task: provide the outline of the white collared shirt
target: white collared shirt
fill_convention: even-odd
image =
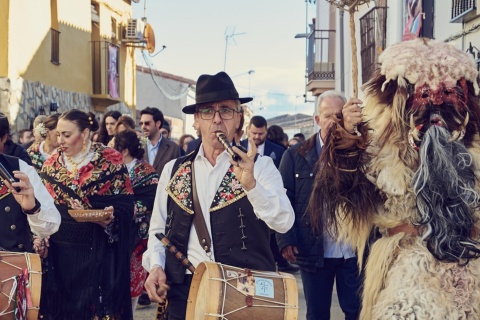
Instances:
[[[26,215],[31,229],[32,233],[43,238],[55,233],[58,229],[61,222],[61,216],[54,203],[53,199],[42,182],[36,170],[23,161],[19,159],[19,170],[27,175],[34,190],[35,198],[41,203],[41,209],[39,213]]]
[[[262,220],[272,229],[281,233],[285,233],[292,227],[294,220],[294,213],[283,185],[282,179],[271,158],[267,157],[259,157],[255,163],[254,170],[254,176],[256,180],[256,186],[246,193],[257,217]],[[165,165],[157,189],[149,232],[148,249],[143,255],[143,265],[146,270],[150,271],[154,265],[165,267],[165,249],[159,240],[154,236],[158,232],[165,233],[165,227],[167,215],[167,205],[168,195],[165,190],[170,180],[175,159]],[[200,204],[206,222],[210,221],[210,208],[218,188],[230,165],[228,153],[225,151],[218,156],[214,167],[204,156],[202,145],[194,161],[197,190]],[[189,261],[196,267],[199,263],[210,259],[200,245],[194,225],[191,226],[187,253]],[[208,222],[207,227],[211,237],[211,228]],[[212,259],[214,260],[213,244],[212,246]]]
[[[160,137],[158,141],[154,146],[150,140],[149,139],[149,143],[147,143],[147,152],[148,160],[149,164],[153,166],[156,156],[158,152],[159,146],[162,140],[163,137],[160,133]]]
[[[256,153],[262,156],[264,155],[265,146],[265,142],[261,144],[262,145],[257,146],[257,150]],[[248,144],[248,150],[252,149],[251,148],[250,141]]]

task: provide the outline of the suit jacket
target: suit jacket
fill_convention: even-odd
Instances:
[[[276,167],[278,168],[284,152],[285,152],[285,148],[274,143],[267,139],[265,141],[264,156],[268,156],[271,157]],[[248,150],[248,139],[243,139],[240,143],[244,148]]]
[[[152,166],[154,167],[160,177],[166,163],[173,159],[179,158],[181,155],[180,147],[175,143],[167,138],[163,137],[159,145],[157,153]],[[145,149],[144,159],[150,163],[148,156],[148,151],[146,147]]]
[[[295,213],[295,220],[294,225],[289,231],[284,234],[276,234],[278,245],[281,250],[287,246],[297,246],[299,252],[296,257],[299,266],[308,270],[313,270],[324,266],[324,259],[323,236],[317,237],[310,226],[310,217],[306,215],[306,211],[313,186],[314,180],[316,174],[315,165],[319,158],[317,152],[316,146],[318,138],[318,132],[307,140],[297,144],[287,150],[283,157],[279,168],[287,194],[290,200]]]

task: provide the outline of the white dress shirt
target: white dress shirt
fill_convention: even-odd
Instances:
[[[294,213],[283,185],[282,179],[271,158],[267,157],[258,157],[254,167],[254,177],[256,181],[256,186],[246,193],[257,217],[265,222],[269,228],[281,233],[285,233],[292,227],[294,220]],[[155,266],[165,267],[165,250],[162,244],[154,235],[159,232],[164,233],[167,215],[167,205],[168,195],[165,190],[171,178],[172,171],[175,160],[171,160],[164,168],[158,185],[149,232],[148,249],[143,255],[143,266],[148,272]],[[210,208],[218,188],[230,165],[228,152],[224,151],[217,157],[215,167],[204,156],[202,145],[194,161],[198,198],[211,237],[210,216]],[[196,267],[201,262],[210,260],[200,245],[194,225],[192,223],[189,239],[187,255],[190,262]],[[211,246],[212,260],[214,260],[213,245]]]
[[[264,155],[265,143],[264,141],[261,145],[257,146],[257,149],[256,153],[262,156]],[[251,145],[249,141],[248,144],[248,150],[251,150]]]
[[[54,203],[53,199],[48,192],[41,180],[36,170],[23,161],[19,159],[19,170],[27,175],[34,190],[35,198],[41,203],[41,209],[39,213],[26,215],[32,232],[36,235],[43,238],[55,233],[58,229],[61,222],[61,216]]]

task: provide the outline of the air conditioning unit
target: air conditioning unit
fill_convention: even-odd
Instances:
[[[144,36],[145,22],[140,19],[129,19],[125,34],[125,40],[134,42],[138,41],[142,41],[144,40]]]

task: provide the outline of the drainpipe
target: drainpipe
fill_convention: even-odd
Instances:
[[[340,43],[340,92],[344,93],[345,91],[345,81],[344,60],[344,11],[338,8],[339,12],[339,19],[340,19],[339,23]]]

